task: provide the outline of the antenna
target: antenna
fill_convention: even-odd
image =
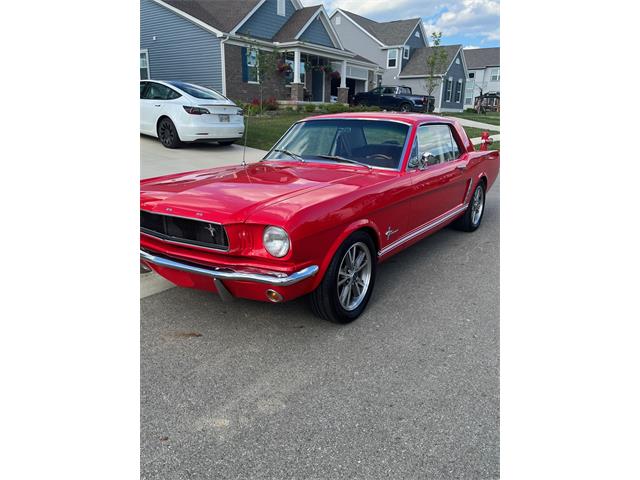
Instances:
[[[245,132],[245,137],[243,153],[242,164],[240,164],[244,167],[246,167],[246,157],[247,143],[249,128],[249,121],[250,113],[251,109],[247,109],[246,121]]]

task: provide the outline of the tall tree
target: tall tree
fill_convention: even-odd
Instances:
[[[425,85],[428,97],[433,96],[433,93],[442,82],[444,70],[447,66],[447,54],[445,50],[441,45],[442,32],[433,32],[431,35],[431,45],[426,63],[427,71],[427,77]]]

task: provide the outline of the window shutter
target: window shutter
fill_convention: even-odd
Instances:
[[[242,81],[244,82],[248,82],[248,76],[247,55],[247,50],[246,46],[241,48],[242,70]]]

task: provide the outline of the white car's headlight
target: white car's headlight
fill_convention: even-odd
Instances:
[[[273,256],[279,258],[284,257],[289,252],[290,246],[290,240],[288,235],[285,230],[279,227],[269,226],[264,230],[263,239],[263,244],[266,250]]]

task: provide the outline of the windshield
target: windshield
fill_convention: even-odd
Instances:
[[[188,94],[196,98],[201,99],[213,100],[228,101],[228,99],[222,95],[212,90],[202,87],[195,85],[182,82],[174,81],[168,82],[169,83],[174,86],[182,90]]]
[[[403,123],[387,121],[337,118],[339,119],[322,119],[305,121],[294,125],[281,141],[277,143],[265,158],[279,160],[330,161],[348,161],[359,162],[372,167],[399,169],[406,140],[410,127]]]

